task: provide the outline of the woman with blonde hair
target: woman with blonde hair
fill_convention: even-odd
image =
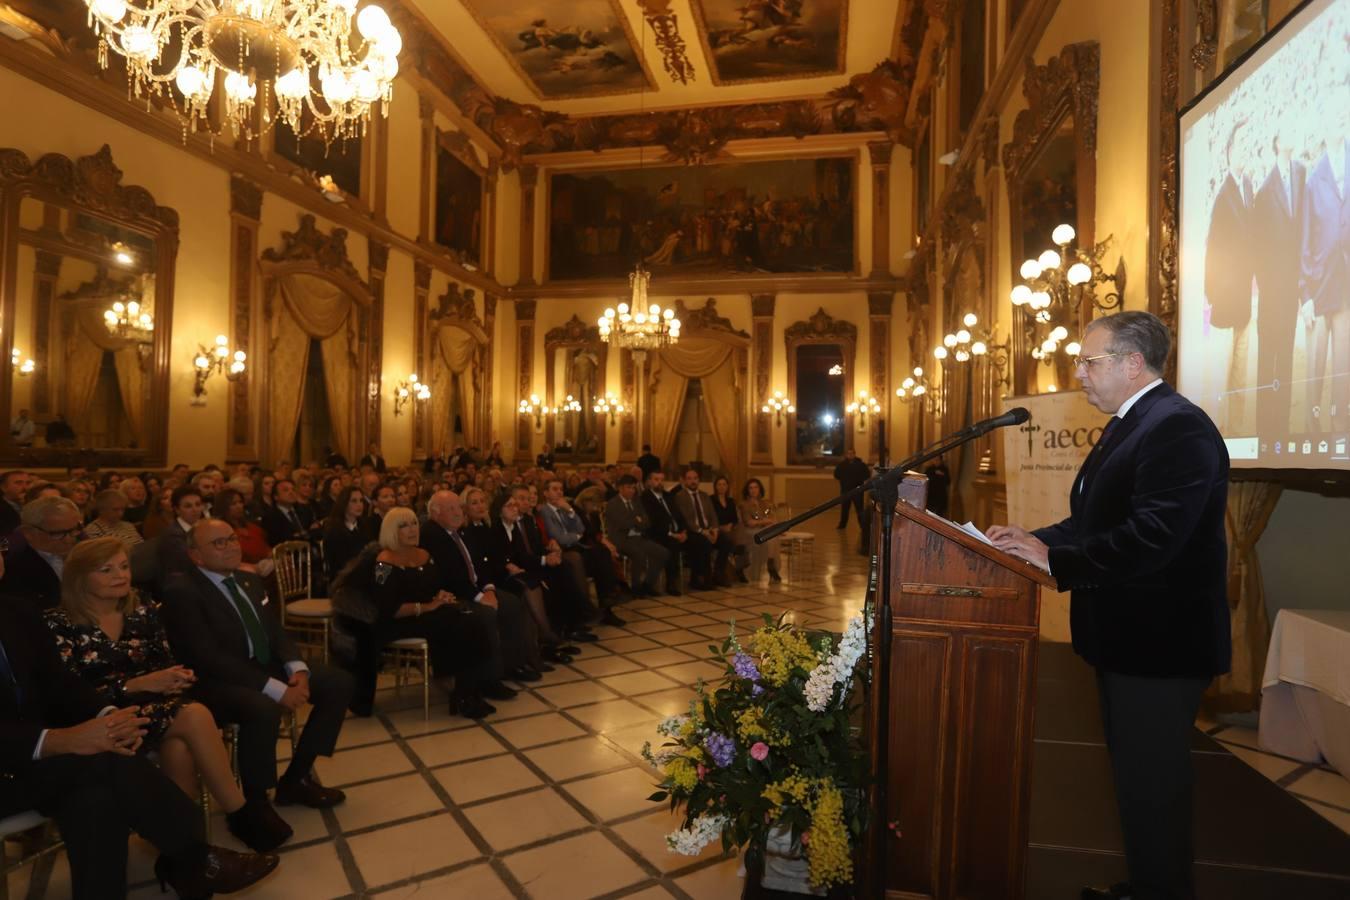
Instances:
[[[99,492],[95,497],[93,503],[94,519],[85,527],[85,534],[88,538],[109,537],[117,538],[129,547],[140,543],[144,540],[135,527],[124,519],[128,504],[128,498],[118,489],[110,488]]]
[[[394,640],[412,637],[427,639],[432,668],[438,679],[455,679],[450,701],[450,713],[477,719],[496,711],[479,696],[478,682],[490,675],[489,658],[491,639],[478,617],[465,615],[450,593],[441,588],[441,576],[430,554],[419,546],[420,531],[417,515],[406,507],[394,507],[385,514],[380,525],[378,544],[368,547],[339,574],[332,591],[338,627],[355,637],[357,689],[350,706],[356,715],[371,715],[382,648]]]
[[[188,696],[196,679],[193,671],[175,662],[155,606],[142,604],[131,586],[131,570],[125,545],[113,536],[78,543],[67,556],[63,567],[61,604],[44,615],[64,664],[100,692],[110,706],[139,708],[139,714],[148,719],[144,748],[158,750],[162,770],[193,800],[198,793],[198,773],[224,812],[230,832],[257,852],[272,851],[291,836],[292,831],[265,800],[246,800],[234,778],[216,722],[208,709]]]

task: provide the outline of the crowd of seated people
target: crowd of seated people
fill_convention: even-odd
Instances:
[[[727,585],[763,568],[778,581],[776,540],[754,545],[753,533],[773,523],[776,512],[756,478],[735,494],[725,477],[703,492],[697,470],[683,471],[669,490],[661,467],[580,466],[567,470],[504,465],[497,445],[486,455],[461,447],[418,468],[390,466],[374,445],[354,470],[330,454],[330,466],[175,467],[166,473],[69,472],[65,481],[49,482],[22,471],[0,472],[0,677],[0,728],[0,816],[34,807],[55,820],[69,848],[75,897],[121,896],[126,862],[125,832],[134,829],[162,851],[157,873],[186,897],[242,889],[278,865],[273,851],[292,836],[283,808],[297,804],[323,809],[344,802],[344,792],[322,785],[312,770],[317,757],[332,755],[346,714],[372,715],[383,651],[400,638],[424,638],[434,679],[445,687],[453,714],[480,719],[517,695],[507,682],[530,683],[582,653],[596,623],[621,626],[620,605],[628,599]],[[273,548],[297,540],[311,553],[316,594],[334,600],[332,666],[304,660],[282,624],[273,572]],[[200,780],[249,854],[207,846],[195,807]],[[290,762],[278,777],[277,738],[303,707],[310,707]],[[235,725],[237,772],[232,772],[219,728]],[[107,825],[90,828],[88,816],[106,816]]]

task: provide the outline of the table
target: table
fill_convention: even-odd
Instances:
[[[1278,611],[1273,627],[1263,680],[1259,732],[1260,747],[1271,752],[1310,763],[1327,762],[1346,777],[1350,777],[1350,610],[1283,610]]]

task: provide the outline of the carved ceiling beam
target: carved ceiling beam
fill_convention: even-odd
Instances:
[[[652,29],[656,37],[656,45],[662,54],[663,63],[666,71],[673,81],[683,84],[696,80],[694,68],[688,57],[685,43],[679,33],[677,16],[670,8],[671,0],[638,0],[638,5],[643,11],[647,23]]]

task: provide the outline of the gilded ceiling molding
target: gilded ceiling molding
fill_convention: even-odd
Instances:
[[[838,341],[844,342],[851,346],[856,345],[857,329],[854,324],[845,320],[836,320],[821,307],[808,320],[796,322],[785,329],[784,336],[789,345],[802,342],[819,343]]]
[[[1038,66],[1028,56],[1022,91],[1029,107],[1016,114],[1012,138],[1003,148],[1004,169],[1010,172],[1020,172],[1029,161],[1030,155],[1041,147],[1049,129],[1055,127],[1061,117],[1063,104],[1068,103],[1072,106],[1075,131],[1089,156],[1095,156],[1100,72],[1100,46],[1096,41],[1066,45],[1057,57],[1051,57],[1044,66]]]
[[[647,22],[656,37],[656,46],[661,51],[664,68],[673,81],[683,84],[696,80],[694,68],[688,57],[685,43],[679,33],[677,15],[669,9],[671,0],[638,0],[638,5],[642,9]]]
[[[348,233],[345,228],[335,227],[330,234],[325,234],[317,228],[315,216],[302,213],[297,231],[281,231],[283,244],[281,248],[269,248],[263,251],[262,258],[273,263],[304,261],[313,262],[323,269],[335,272],[351,279],[369,291],[369,286],[349,260],[346,242]]]
[[[574,313],[568,321],[546,332],[544,339],[546,348],[563,343],[600,342],[598,326],[593,323],[589,324],[583,321]]]
[[[689,309],[681,298],[675,301],[676,318],[680,320],[684,331],[719,332],[747,340],[751,337],[747,332],[735,328],[728,318],[717,313],[716,298],[708,297],[704,306],[696,309]]]
[[[263,191],[258,185],[238,174],[232,174],[230,187],[231,197],[231,211],[256,222],[260,221],[261,210],[263,199]]]
[[[457,323],[470,324],[481,329],[482,324],[476,309],[475,293],[473,289],[462,289],[458,283],[451,281],[446,290],[437,300],[437,308],[430,311],[429,317],[432,322],[438,325]]]
[[[752,315],[755,317],[773,317],[776,303],[776,294],[772,293],[759,293],[751,295]]]
[[[945,251],[951,252],[968,240],[980,238],[983,232],[986,218],[985,207],[975,188],[973,163],[957,168],[951,187],[944,197],[939,213],[940,231]]]
[[[914,77],[914,70],[890,59],[879,62],[871,71],[853,76],[847,85],[829,92],[832,118],[838,131],[883,130],[893,141],[912,145],[912,135],[904,124]]]

